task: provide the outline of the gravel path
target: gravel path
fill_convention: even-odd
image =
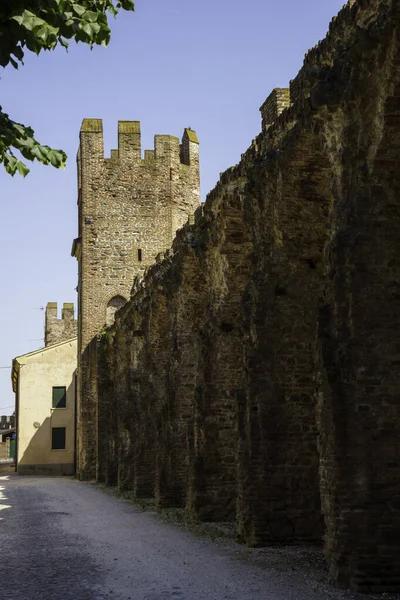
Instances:
[[[0,473],[0,559],[1,571],[0,600],[11,598],[18,600],[207,600],[289,600],[354,599],[354,595],[331,588],[324,583],[324,575],[319,564],[319,552],[285,549],[249,551],[228,540],[220,539],[215,541],[197,536],[183,527],[161,521],[156,514],[143,511],[95,486],[66,478],[19,477],[13,474]]]

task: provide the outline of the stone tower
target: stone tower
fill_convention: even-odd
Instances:
[[[145,268],[153,263],[157,254],[169,248],[177,230],[192,217],[200,202],[199,161],[199,143],[195,132],[186,128],[181,141],[176,137],[168,135],[155,135],[154,150],[145,150],[143,159],[141,151],[140,123],[136,121],[119,121],[118,126],[118,150],[112,150],[110,158],[104,158],[103,128],[101,119],[84,119],[80,133],[80,144],[77,156],[79,231],[71,252],[79,261],[78,291],[78,403],[77,410],[78,454],[78,471],[82,478],[93,476],[90,457],[83,455],[79,448],[79,441],[90,429],[91,412],[86,405],[85,391],[82,386],[85,375],[85,350],[88,344],[104,325],[112,324],[115,312],[128,300],[135,275],[143,273]]]
[[[77,322],[74,318],[74,303],[64,303],[62,310],[62,318],[58,320],[58,307],[57,302],[48,302],[45,311],[45,346],[53,345],[77,336]]]

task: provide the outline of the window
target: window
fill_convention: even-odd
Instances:
[[[66,408],[66,387],[53,387],[52,390],[52,409]]]
[[[64,427],[55,427],[53,428],[52,429],[52,450],[65,450],[66,446],[66,428]]]
[[[138,261],[141,262],[142,260],[142,249],[138,249]]]

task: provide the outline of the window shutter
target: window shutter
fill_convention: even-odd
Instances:
[[[53,409],[62,408],[66,408],[66,387],[53,387],[52,400],[52,407]]]

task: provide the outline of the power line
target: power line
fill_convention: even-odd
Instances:
[[[10,366],[1,366],[0,369],[9,369],[13,367]]]

